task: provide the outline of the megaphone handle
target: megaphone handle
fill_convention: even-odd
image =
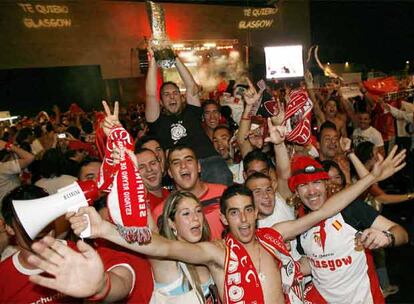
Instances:
[[[80,233],[80,237],[83,239],[84,238],[89,238],[91,235],[91,226],[89,216],[86,214],[82,215],[85,217],[86,217],[87,221],[87,227]]]

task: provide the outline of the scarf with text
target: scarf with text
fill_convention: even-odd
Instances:
[[[257,272],[249,255],[243,245],[239,242],[230,234],[228,234],[226,240],[225,280],[224,285],[224,299],[226,304],[235,303],[264,303],[264,297],[262,287]],[[282,237],[278,232],[271,228],[261,228],[256,230],[256,237],[262,247],[278,261],[278,265],[281,271],[282,289],[285,295],[285,302],[290,304],[297,303],[302,303],[303,294],[301,285],[303,277],[299,270],[299,264],[294,261],[291,256],[285,245]]]
[[[105,155],[99,175],[98,186],[100,190],[108,192],[107,203],[111,219],[117,227],[118,231],[126,241],[130,243],[135,242],[144,243],[150,241],[151,237],[151,232],[147,225],[147,217],[146,194],[143,182],[137,168],[125,150],[134,150],[134,144],[132,139],[128,132],[122,127],[117,127],[112,129],[107,139]],[[119,159],[116,163],[111,155],[116,146],[119,150]]]
[[[288,96],[287,101],[287,105],[285,111],[285,115],[284,124],[287,128],[287,132],[286,139],[291,142],[294,142],[301,145],[305,145],[309,142],[311,133],[311,119],[313,104],[307,93],[305,89],[297,89],[291,91]]]

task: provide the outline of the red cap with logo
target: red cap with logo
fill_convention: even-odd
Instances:
[[[319,162],[312,158],[307,156],[297,156],[292,159],[291,166],[291,170],[292,174],[288,181],[288,185],[291,191],[294,192],[296,188],[299,184],[305,184],[314,181],[320,180],[329,179],[328,173],[324,170],[322,166]]]

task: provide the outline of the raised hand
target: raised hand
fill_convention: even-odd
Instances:
[[[373,170],[372,168],[371,173],[375,178],[375,182],[381,181],[391,176],[395,173],[402,169],[406,164],[404,160],[406,156],[406,151],[405,149],[396,154],[398,146],[396,144],[387,157],[384,159],[382,155],[378,152],[378,161],[374,165]]]
[[[271,118],[268,118],[267,121],[268,124],[269,136],[264,139],[266,143],[267,142],[270,142],[276,145],[283,143],[285,141],[286,133],[286,127],[282,126],[277,126],[273,125]]]
[[[81,207],[76,213],[72,212],[68,212],[66,215],[66,219],[70,222],[71,228],[75,234],[79,236],[81,232],[85,230],[88,226],[88,218],[84,215],[88,215],[90,224],[91,232],[90,238],[97,238],[101,237],[104,233],[103,229],[106,223],[101,217],[94,207]]]
[[[249,87],[249,89],[245,91],[243,95],[245,103],[250,106],[254,105],[261,97],[264,90],[265,89],[260,89],[258,93],[257,91],[253,84],[248,77],[247,79],[246,77]]]
[[[346,137],[341,137],[339,141],[341,150],[344,152],[349,151],[351,148],[352,140]]]
[[[107,136],[109,135],[111,129],[117,126],[121,125],[119,121],[119,103],[116,101],[114,105],[114,110],[112,114],[111,111],[106,101],[102,101],[102,104],[104,108],[106,116],[102,126],[104,131]]]
[[[285,111],[282,103],[281,102],[279,98],[276,103],[277,105],[277,109],[274,109],[273,114],[273,116],[271,117],[272,123],[276,126],[281,126],[285,118]]]
[[[33,255],[29,256],[28,261],[33,265],[51,275],[52,277],[40,275],[31,275],[29,279],[33,283],[56,290],[69,296],[80,298],[87,298],[99,292],[105,285],[104,267],[101,259],[96,251],[90,246],[82,241],[78,241],[77,246],[80,252],[76,252],[61,241],[57,240],[49,236],[47,236],[32,245],[32,249],[38,255]]]

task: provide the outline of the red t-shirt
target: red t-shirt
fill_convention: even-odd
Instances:
[[[55,290],[43,287],[35,284],[29,281],[29,276],[32,275],[42,273],[42,270],[25,269],[18,260],[19,252],[0,263],[0,273],[3,274],[3,278],[0,282],[0,303],[33,303],[37,304],[50,303],[83,303],[82,299],[73,298],[65,295]],[[104,264],[104,269],[108,270],[118,265],[126,266],[131,264],[129,259],[125,254],[117,252],[108,248],[98,248],[97,250]],[[72,242],[68,242],[68,246],[76,250],[76,245]]]
[[[211,240],[222,239],[222,234],[224,227],[220,219],[220,199],[223,193],[227,186],[220,184],[204,183],[207,185],[207,189],[199,198],[203,206],[203,211],[208,222],[210,227],[211,235]],[[162,213],[165,202],[165,200],[155,208],[152,213],[153,217],[156,222],[158,218]]]
[[[154,210],[157,206],[167,199],[167,198],[170,193],[167,189],[163,188],[162,189],[162,197],[158,197],[149,192],[147,192],[147,200],[149,204],[150,210]]]
[[[150,264],[148,260],[145,256],[122,247],[102,239],[98,239],[94,242],[100,246],[97,248],[110,248],[110,250],[118,253],[122,252],[123,255],[128,256],[129,263],[132,267],[136,274],[134,288],[127,300],[127,303],[135,304],[138,303],[149,303],[150,301],[154,286],[153,282],[152,269]]]

